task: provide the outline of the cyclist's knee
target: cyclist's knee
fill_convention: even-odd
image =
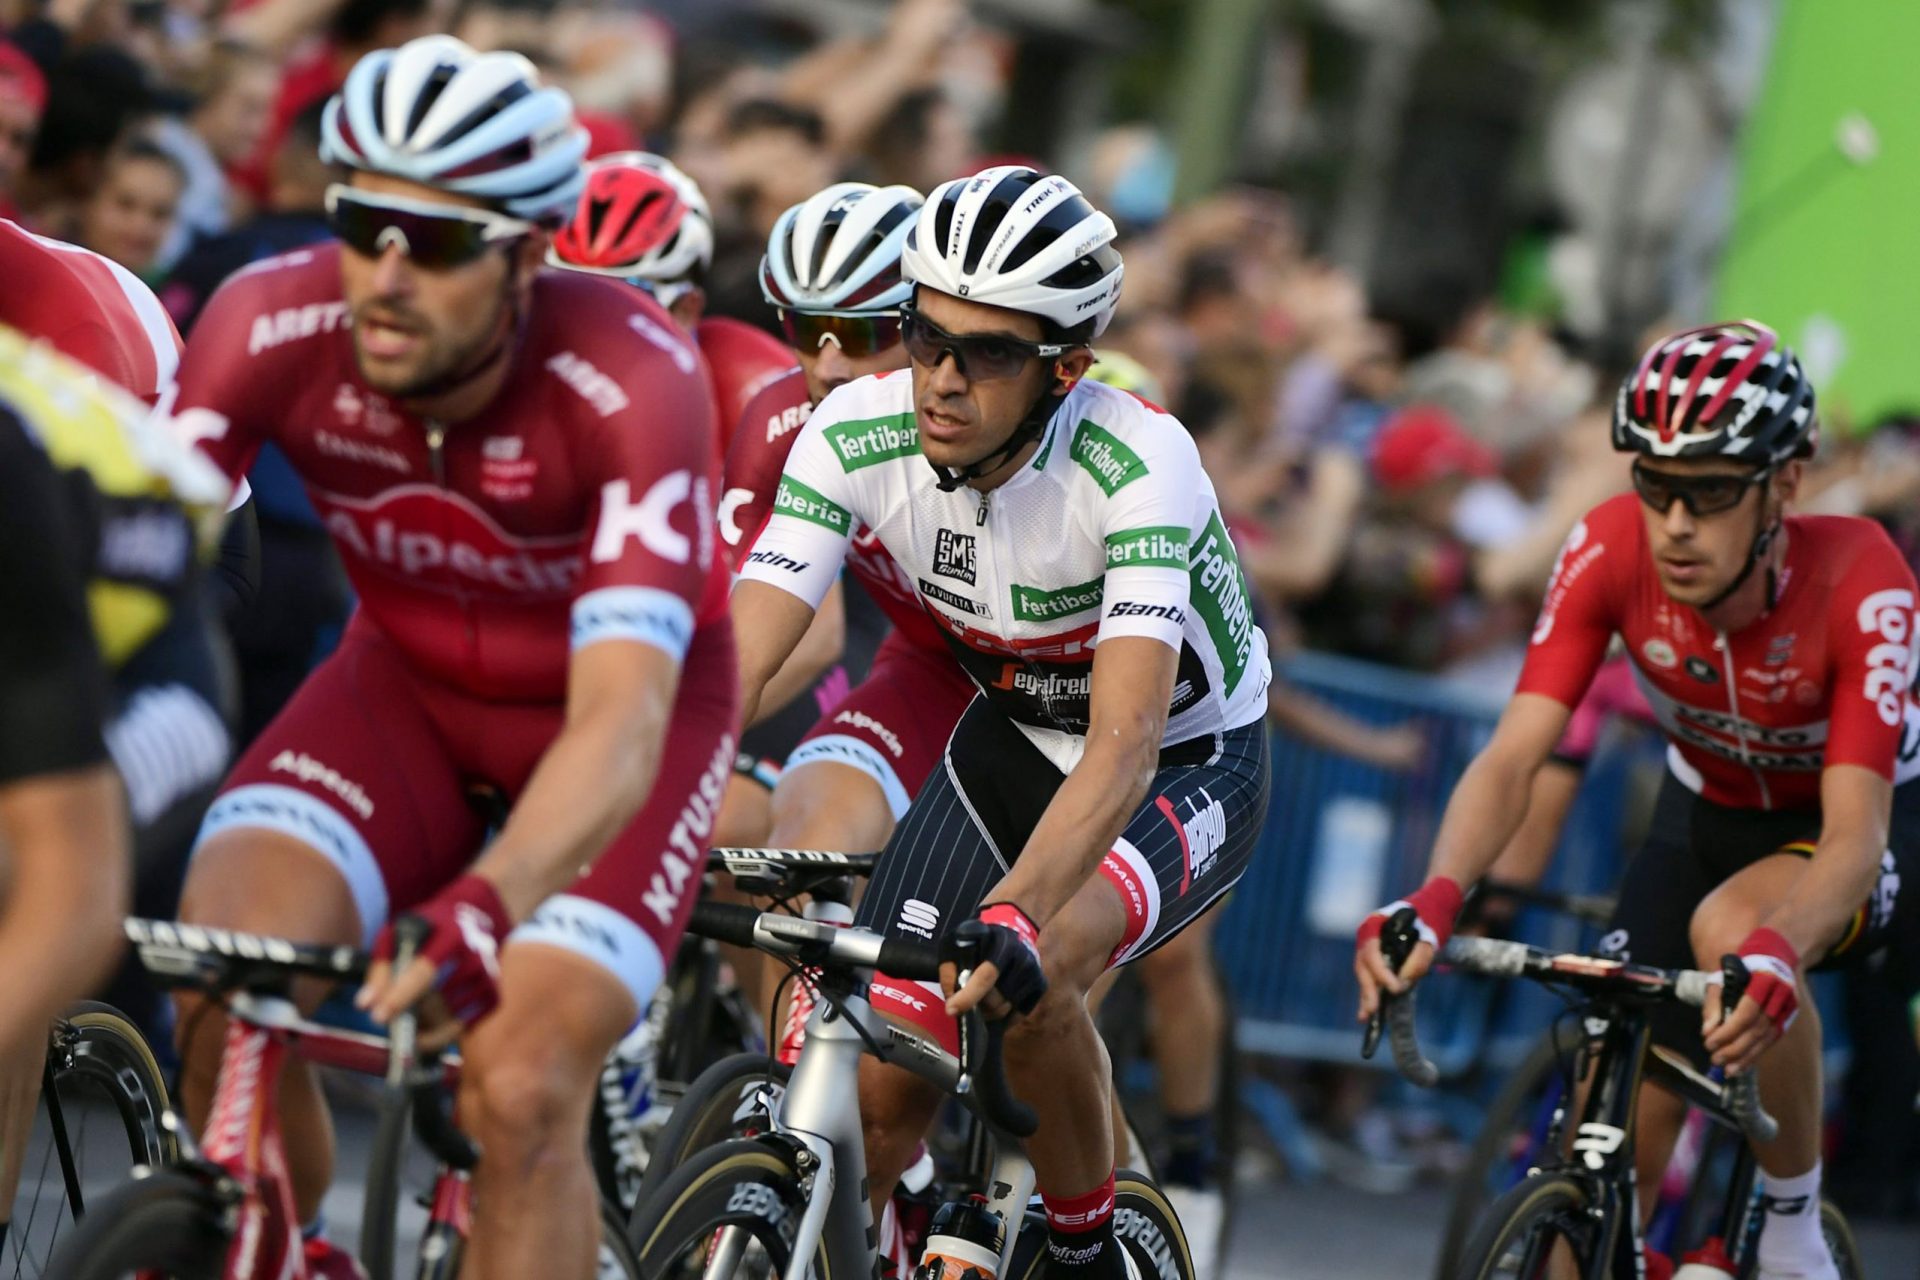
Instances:
[[[1008,1027],[1005,1052],[1011,1061],[1024,1062],[1037,1057],[1045,1063],[1058,1061],[1058,1047],[1083,1030],[1091,1033],[1091,1016],[1086,1006],[1084,990],[1068,985],[1052,985],[1032,1011],[1013,1020]]]
[[[870,852],[883,848],[894,826],[894,817],[884,789],[871,776],[854,767],[825,760],[804,763],[784,774],[774,791],[771,805],[772,843],[782,847],[833,849],[845,852]]]
[[[577,1146],[578,1128],[584,1124],[590,1104],[591,1079],[581,1080],[572,1049],[555,1043],[521,1039],[510,1048],[469,1063],[462,1078],[459,1115],[484,1150],[516,1166],[563,1146]]]
[[[939,1096],[931,1087],[903,1069],[863,1059],[859,1079],[859,1100],[869,1171],[876,1187],[889,1187],[904,1171],[918,1142],[923,1138],[939,1106]]]

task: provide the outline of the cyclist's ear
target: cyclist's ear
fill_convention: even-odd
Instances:
[[[1057,358],[1054,365],[1054,391],[1059,394],[1066,394],[1085,376],[1095,359],[1094,351],[1086,347],[1078,347]]]
[[[1794,502],[1805,471],[1806,462],[1796,457],[1781,464],[1772,477],[1770,483],[1771,493],[1783,507]]]

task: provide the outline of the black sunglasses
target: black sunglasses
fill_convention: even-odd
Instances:
[[[1649,508],[1665,514],[1677,499],[1693,517],[1709,516],[1731,510],[1740,504],[1748,488],[1764,483],[1772,472],[1769,467],[1744,475],[1718,475],[1681,476],[1649,469],[1636,460],[1631,469],[1633,485],[1640,498]]]
[[[346,246],[361,254],[375,258],[395,243],[412,262],[429,269],[449,269],[470,263],[492,247],[512,243],[535,230],[534,224],[485,210],[408,199],[360,191],[342,184],[333,184],[326,192],[325,203],[329,227]]]
[[[909,305],[901,308],[901,336],[912,361],[929,369],[937,367],[948,354],[952,355],[959,373],[970,380],[1000,380],[1016,376],[1035,358],[1055,358],[1072,349],[1070,345],[1032,342],[1002,335],[953,334],[936,325]]]
[[[779,307],[778,312],[786,342],[800,352],[811,356],[830,340],[849,358],[858,359],[878,354],[892,348],[901,340],[902,320],[898,312],[862,313],[810,313]]]

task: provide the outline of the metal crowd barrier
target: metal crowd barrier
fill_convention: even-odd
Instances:
[[[1417,723],[1429,749],[1416,769],[1400,775],[1334,755],[1277,732],[1273,741],[1273,785],[1268,819],[1251,866],[1223,912],[1216,949],[1231,989],[1241,1050],[1255,1055],[1358,1064],[1357,992],[1351,970],[1353,932],[1366,912],[1419,886],[1448,795],[1468,762],[1489,736],[1502,704],[1437,678],[1321,654],[1303,654],[1288,660],[1278,674],[1291,684],[1371,724]],[[1533,990],[1505,992],[1485,980],[1454,979],[1422,988],[1421,1042],[1444,1074],[1457,1075],[1473,1065],[1516,1059],[1554,1013],[1550,995]],[[1574,892],[1609,892],[1617,879],[1629,772],[1648,758],[1649,743],[1597,752],[1544,885]],[[1593,941],[1576,923],[1525,911],[1514,935],[1536,943],[1572,947]]]

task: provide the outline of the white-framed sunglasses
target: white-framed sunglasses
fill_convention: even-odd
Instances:
[[[371,192],[336,182],[325,192],[325,207],[330,228],[351,249],[368,256],[378,256],[395,244],[413,261],[426,268],[452,268],[474,260],[491,247],[519,239],[539,229],[532,223],[487,210]]]

